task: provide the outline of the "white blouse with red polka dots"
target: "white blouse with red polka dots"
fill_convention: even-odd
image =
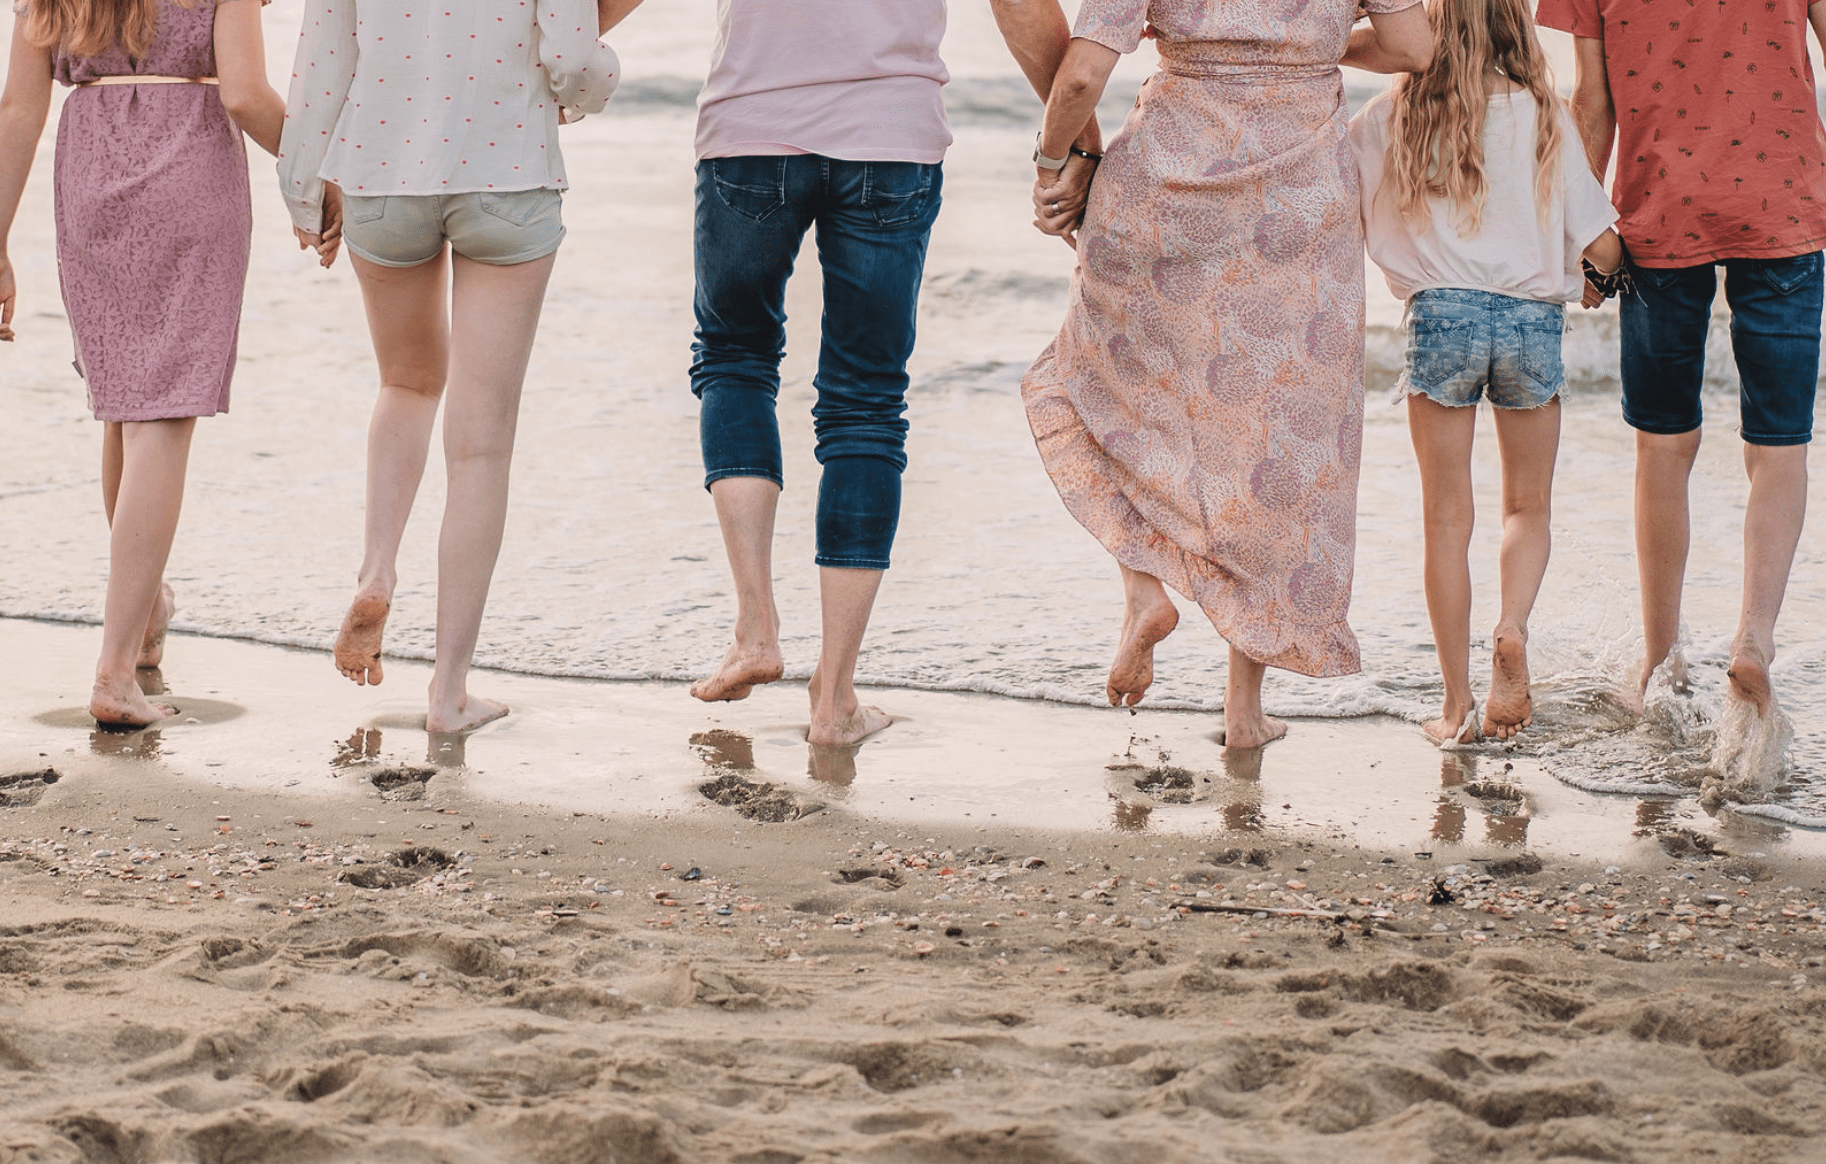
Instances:
[[[598,38],[596,0],[309,0],[294,68],[278,162],[281,187],[296,225],[314,233],[321,226],[323,181],[335,183],[347,194],[376,196],[567,188],[558,137],[560,107],[570,120],[603,109],[619,82],[619,60]]]

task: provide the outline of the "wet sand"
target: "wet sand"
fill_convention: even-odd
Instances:
[[[1440,757],[1397,721],[1298,722],[1249,778],[1197,751],[1211,718],[1184,712],[1127,714],[936,692],[874,692],[903,719],[840,771],[808,771],[799,687],[782,686],[747,704],[702,708],[674,685],[562,681],[483,673],[478,687],[518,708],[453,751],[412,725],[423,672],[403,663],[378,692],[333,681],[328,655],[175,635],[165,676],[182,716],[156,733],[95,733],[76,713],[96,630],[1,620],[0,652],[34,663],[0,677],[0,705],[19,710],[0,734],[0,878],[0,1160],[848,1161],[1803,1160],[1826,1123],[1826,895],[1815,838],[1705,816],[1686,802],[1585,797],[1492,750],[1443,786]]]

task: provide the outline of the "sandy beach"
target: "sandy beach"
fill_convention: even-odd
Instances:
[[[92,629],[0,620],[0,645],[63,697],[0,739],[0,1161],[154,1161],[1242,1161],[1805,1160],[1826,1121],[1826,892],[1816,837],[1671,801],[1587,798],[1497,750],[1460,757],[1456,781],[1408,724],[1299,722],[1247,780],[1248,756],[1200,756],[1185,744],[1206,717],[1171,711],[1138,716],[947,693],[877,692],[910,717],[839,765],[806,763],[802,687],[782,684],[751,704],[705,709],[675,686],[484,675],[519,706],[456,754],[370,694],[318,683],[281,712],[265,692],[329,665],[320,653],[178,636],[163,680],[180,718],[152,732],[99,733],[78,712]],[[1059,778],[1044,791],[994,739],[1044,739],[1057,714],[1102,737],[1051,741],[1090,750],[1097,779]],[[537,726],[543,751],[511,731],[518,717]]]

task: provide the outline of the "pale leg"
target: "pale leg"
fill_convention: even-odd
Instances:
[[[104,613],[103,642],[89,709],[99,723],[142,726],[172,714],[172,708],[150,704],[134,678],[149,623],[162,596],[163,577],[180,515],[188,456],[195,425],[193,418],[122,424],[104,440],[104,480],[113,477],[113,489],[104,486],[104,502],[112,495],[110,571]],[[110,461],[119,465],[117,477],[110,470]]]
[[[755,685],[774,682],[783,675],[783,660],[779,643],[779,620],[773,592],[771,554],[780,487],[765,477],[724,477],[710,486],[735,587],[738,607],[733,641],[716,673],[690,686],[691,695],[706,701],[732,701],[747,698]]]
[[[1287,731],[1287,724],[1262,712],[1261,693],[1267,667],[1230,646],[1225,699],[1225,727],[1220,741],[1226,748],[1256,748],[1283,737]]]
[[[464,732],[505,714],[507,707],[469,694],[466,685],[493,571],[504,534],[513,446],[524,379],[554,256],[511,266],[493,266],[455,257],[450,374],[443,436],[448,488],[439,548],[436,654],[427,726],[433,732]]]
[[[162,662],[169,623],[176,610],[174,593],[169,585],[161,580],[159,592],[145,630],[136,666],[145,669],[158,668]],[[105,512],[111,529],[120,486],[124,457],[122,425],[116,422],[105,422],[102,461],[102,487]]]
[[[879,709],[861,704],[853,685],[854,673],[866,628],[884,571],[819,567],[822,614],[822,638],[819,661],[809,685],[812,715],[808,741],[821,746],[853,744],[891,724],[891,719]]]
[[[1495,409],[1495,421],[1502,466],[1503,537],[1500,560],[1501,610],[1493,641],[1493,675],[1483,723],[1485,735],[1508,740],[1533,721],[1527,656],[1528,620],[1545,574],[1551,550],[1551,496],[1562,414],[1558,396],[1539,409]]]
[[[1688,482],[1700,448],[1701,431],[1696,429],[1686,434],[1666,435],[1636,432],[1635,518],[1637,554],[1645,648],[1637,694],[1638,700],[1645,694],[1651,674],[1666,660],[1678,639],[1684,574],[1690,539],[1688,497]]]
[[[381,383],[369,429],[363,561],[356,592],[333,649],[337,668],[357,684],[379,684],[383,678],[381,655],[384,629],[397,579],[397,556],[428,458],[430,440],[447,373],[449,324],[445,306],[446,262],[443,252],[437,258],[413,268],[394,269],[350,255],[362,287]]]
[[[1469,742],[1464,723],[1475,707],[1469,676],[1469,627],[1471,592],[1468,551],[1476,517],[1470,469],[1476,422],[1476,408],[1444,406],[1422,395],[1407,396],[1410,433],[1418,463],[1423,505],[1424,591],[1445,692],[1441,716],[1423,725],[1428,736],[1439,742]]]
[[[1759,715],[1767,714],[1771,703],[1768,667],[1775,655],[1774,630],[1805,516],[1807,480],[1807,445],[1773,446],[1745,444],[1744,459],[1751,484],[1744,529],[1744,584],[1740,623],[1733,645],[1729,674],[1732,696],[1755,705]]]
[[[1176,628],[1179,617],[1177,609],[1161,582],[1156,577],[1119,565],[1124,589],[1124,615],[1117,651],[1106,682],[1106,696],[1112,706],[1133,706],[1140,702],[1154,678],[1153,649]]]

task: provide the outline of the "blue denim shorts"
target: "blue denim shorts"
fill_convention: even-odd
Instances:
[[[1501,409],[1532,409],[1547,404],[1563,387],[1562,339],[1564,328],[1564,305],[1465,289],[1427,289],[1416,294],[1408,305],[1408,338],[1405,366],[1396,386],[1395,401],[1417,393],[1448,407],[1475,406],[1481,397]]]
[[[488,265],[512,265],[542,258],[556,251],[564,239],[560,191],[551,189],[433,195],[344,196],[344,241],[352,252],[368,262],[391,268],[416,267],[438,256],[447,240],[455,253]]]
[[[1631,264],[1634,292],[1622,298],[1620,314],[1623,415],[1639,431],[1662,435],[1679,435],[1701,428],[1706,341],[1718,282],[1715,266],[1724,267],[1724,288],[1731,315],[1732,346],[1740,381],[1741,437],[1748,444],[1776,446],[1807,444],[1811,438],[1820,368],[1822,307],[1826,292],[1826,266],[1819,251],[1798,256],[1772,259],[1732,259],[1685,268],[1646,268]]]

